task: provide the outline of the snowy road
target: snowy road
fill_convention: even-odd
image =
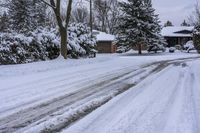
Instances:
[[[39,120],[45,116],[50,115],[61,109],[71,106],[76,103],[75,108],[78,104],[82,104],[86,102],[91,101],[94,99],[100,98],[104,96],[112,95],[112,97],[121,93],[125,91],[135,85],[135,83],[129,83],[128,81],[133,78],[137,76],[137,80],[134,82],[138,82],[154,71],[158,68],[160,64],[156,64],[158,65],[152,65],[138,69],[132,68],[127,67],[104,75],[97,76],[96,78],[88,80],[81,79],[82,80],[84,80],[84,82],[79,81],[79,85],[76,80],[75,85],[75,87],[71,83],[70,87],[74,87],[73,88],[77,87],[77,91],[73,90],[73,92],[69,92],[65,95],[59,96],[55,96],[57,97],[47,101],[40,101],[38,105],[29,106],[22,110],[22,109],[16,113],[7,116],[0,119],[0,130],[4,132],[12,132],[18,130],[31,124],[35,122],[37,122],[34,125],[38,125],[38,120]],[[41,86],[48,83],[44,82],[41,83],[36,84]],[[25,106],[30,104],[30,102],[23,104],[19,106]],[[3,111],[8,112],[13,109],[12,108],[8,110]],[[54,88],[56,89],[61,86],[55,86]],[[7,91],[9,90],[2,90],[2,92]],[[57,84],[61,82],[61,78]],[[36,101],[31,101],[32,104]],[[19,94],[15,95],[19,97]],[[67,88],[65,85],[65,89]],[[20,87],[19,90],[21,89]],[[30,89],[32,88],[27,88]]]
[[[109,102],[70,127],[62,131],[64,133],[130,133],[195,133],[200,133],[200,73],[199,68],[200,64],[200,60],[193,61],[175,62],[156,74],[150,76],[133,88]]]
[[[0,78],[0,82],[1,86],[0,91],[0,132],[25,132],[29,133],[44,132],[56,132],[60,131],[72,133],[89,133],[94,131],[100,133],[109,132],[113,133],[118,132],[122,133],[126,132],[137,131],[136,133],[151,131],[162,131],[164,127],[166,131],[175,125],[169,118],[173,119],[173,114],[177,117],[173,110],[177,107],[181,110],[183,100],[187,100],[189,104],[185,105],[185,112],[193,111],[188,119],[194,123],[187,126],[195,126],[194,130],[198,133],[199,129],[198,124],[200,119],[197,117],[200,103],[197,97],[199,93],[198,86],[199,74],[194,72],[199,64],[193,63],[193,60],[198,60],[195,54],[190,56],[182,54],[174,57],[166,55],[160,56],[149,56],[149,58],[143,57],[113,56],[115,57],[106,56],[102,58],[98,58],[93,61],[86,60],[85,64],[73,63],[66,64],[60,61],[56,62],[54,61],[12,66],[1,67]],[[185,92],[185,86],[191,86],[193,89],[188,92]],[[189,97],[193,92],[196,99]],[[184,80],[192,81],[185,85]],[[173,122],[175,123],[179,120],[178,118]],[[180,99],[175,98],[180,95]],[[154,117],[159,120],[154,121]],[[167,88],[163,87],[166,83]],[[194,110],[186,110],[189,108]],[[178,115],[183,114],[177,112]],[[163,119],[160,121],[161,116]],[[73,122],[74,125],[70,126]],[[122,95],[118,95],[124,92]],[[83,119],[75,123],[82,118]],[[109,123],[105,122],[109,120]],[[158,125],[160,129],[157,129]]]

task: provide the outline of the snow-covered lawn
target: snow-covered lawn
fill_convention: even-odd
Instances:
[[[56,128],[63,128],[63,120],[66,124],[67,119],[72,118],[77,114],[87,112],[89,108],[95,109],[104,103],[110,101],[62,132],[77,133],[104,133],[108,132],[115,133],[119,132],[121,133],[134,131],[138,133],[152,132],[152,133],[164,131],[172,133],[178,131],[182,133],[199,132],[200,102],[198,96],[200,92],[199,88],[200,74],[198,70],[200,63],[199,59],[188,59],[184,64],[182,58],[187,58],[200,56],[195,53],[190,54],[177,52],[173,54],[163,53],[139,56],[134,56],[135,54],[129,53],[124,55],[112,54],[103,54],[97,55],[97,58],[91,59],[70,60],[65,61],[61,59],[57,59],[52,61],[41,62],[19,65],[0,66],[0,132],[11,132],[15,131],[22,132],[38,132],[53,126],[57,126]],[[181,59],[178,64],[173,62],[165,67],[160,71],[155,72],[158,68],[157,64],[147,65],[155,62],[176,59]],[[109,101],[114,96],[127,87],[132,87],[128,91]],[[147,77],[141,83],[140,79]],[[155,74],[149,75],[151,73]]]

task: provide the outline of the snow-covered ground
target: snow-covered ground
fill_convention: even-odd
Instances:
[[[199,71],[200,61],[193,61],[183,65],[171,66],[152,76],[151,76],[138,85],[127,92],[114,99],[92,113],[72,126],[62,132],[65,133],[130,133],[195,133],[200,133],[200,81],[200,73]]]
[[[184,53],[178,52],[173,54],[165,53],[151,54],[141,56],[137,56],[133,53],[129,53],[124,55],[112,54],[102,54],[93,59],[67,60],[58,59],[51,61],[41,62],[19,65],[0,66],[0,132],[26,132],[59,131],[64,128],[61,132],[74,133],[119,133],[131,132],[142,133],[148,132],[157,133],[163,132],[200,133],[199,123],[200,125],[200,99],[198,98],[200,94],[199,86],[200,74],[198,70],[200,63],[199,59],[194,58],[200,55],[193,53]],[[74,122],[86,115],[88,115],[78,122]],[[121,92],[125,92],[118,96]],[[68,127],[73,122],[74,124]]]

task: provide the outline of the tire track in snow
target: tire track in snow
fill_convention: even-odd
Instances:
[[[165,77],[172,75],[176,75],[178,72],[178,75],[173,78],[172,77],[168,77],[170,82],[168,83],[167,78],[165,79],[169,86],[157,88],[156,90],[152,88],[149,92],[153,91],[158,93],[153,93],[151,97],[150,94],[146,92],[148,95],[142,97],[141,95],[146,91],[148,91],[147,87],[146,89],[140,88],[140,90],[136,87],[135,93],[131,93],[132,98],[127,99],[128,96],[124,97],[129,104],[123,104],[123,110],[130,110],[129,106],[133,106],[131,111],[129,115],[126,114],[130,112],[125,112],[125,114],[120,114],[120,107],[118,110],[117,108],[118,104],[122,105],[122,98],[119,103],[111,104],[114,105],[108,108],[111,110],[101,110],[103,114],[98,114],[96,117],[92,114],[88,117],[82,121],[69,128],[69,131],[66,127],[66,132],[63,133],[73,132],[74,133],[86,133],[95,131],[97,133],[130,133],[134,132],[137,133],[159,133],[163,132],[170,133],[185,133],[184,130],[188,133],[198,133],[195,127],[198,128],[196,124],[196,120],[192,118],[199,118],[198,114],[194,114],[194,110],[198,111],[199,109],[190,108],[191,106],[193,107],[191,100],[195,100],[191,96],[191,87],[189,88],[189,84],[192,84],[193,79],[189,78],[187,72],[188,67],[186,63],[184,63],[188,61],[178,61],[178,63],[174,62],[171,63],[173,70],[170,75],[166,73]],[[182,129],[180,130],[181,126],[178,124],[182,123],[180,118],[186,117],[182,109],[186,109],[186,112],[190,112],[193,114],[187,118],[191,121],[186,121],[185,123],[192,127],[186,130]],[[134,99],[139,97],[144,100],[147,96],[152,98],[146,100],[144,104],[139,101],[135,101]],[[150,85],[151,87],[151,82],[147,83],[143,81],[143,85]],[[109,120],[109,124],[105,121],[104,125],[104,119]],[[94,116],[94,119],[90,120],[90,116]],[[118,118],[116,118],[112,115],[116,114]],[[157,77],[157,82],[159,81],[159,77]],[[198,108],[199,103],[195,106]],[[89,120],[89,124],[85,121]],[[109,119],[110,115],[113,118]],[[156,82],[155,78],[153,82]],[[139,110],[136,105],[140,108]],[[81,127],[77,126],[84,125]],[[188,84],[188,79],[190,81]],[[133,105],[131,102],[133,100]],[[116,109],[111,109],[115,107]],[[86,124],[82,123],[86,122]]]
[[[190,97],[192,109],[193,109],[193,114],[194,124],[193,122],[195,131],[194,133],[199,133],[200,131],[200,124],[199,126],[200,120],[200,96],[199,98],[200,93],[200,89],[198,90],[197,86],[199,87],[200,85],[198,79],[195,78],[198,77],[195,73],[194,70],[193,71],[191,67],[190,70],[190,77],[189,82],[190,80],[190,85],[187,87],[192,89],[188,89],[190,90],[190,93],[188,93]]]
[[[27,111],[26,109],[21,112],[17,112],[16,114],[10,116],[10,120],[8,117],[3,120],[0,120],[0,131],[2,131],[11,132],[23,127],[24,127],[46,116],[47,115],[51,114],[59,109],[64,108],[62,107],[68,106],[68,104],[64,102],[69,102],[69,104],[73,104],[71,103],[78,101],[76,100],[81,100],[86,97],[88,97],[96,92],[93,91],[92,93],[91,88],[90,86],[89,89],[82,92],[80,93],[80,91],[76,93],[78,93],[76,97],[80,97],[76,99],[72,99],[75,100],[70,103],[69,101],[72,100],[68,98],[67,101],[65,98],[66,96],[64,96],[65,101],[60,97],[52,100],[49,104],[43,104],[39,106],[31,108],[30,107]],[[158,63],[158,67],[151,72],[151,73],[155,73],[163,69],[163,68],[168,66],[171,63],[167,63],[169,64],[163,66],[161,62],[161,64]],[[25,122],[23,121],[15,121],[19,115],[20,116],[22,117],[20,118],[24,118]],[[54,103],[55,101],[55,105],[58,105],[58,103],[62,105],[53,109],[51,106],[53,105],[52,102]],[[126,75],[131,72],[127,72],[129,73],[124,73],[124,75],[118,75],[118,77],[117,79],[122,76],[126,76]],[[10,125],[14,125],[13,127],[11,126],[12,127],[6,126],[10,124],[9,122],[13,123]],[[38,112],[42,112],[45,113],[41,115],[38,114]],[[102,84],[104,85],[108,83],[104,82],[100,84]],[[68,95],[67,97],[73,96],[74,97],[75,93],[74,95],[72,94],[73,95]],[[38,115],[38,118],[34,118],[36,114]],[[96,83],[96,87],[98,87],[101,85],[97,84]],[[27,118],[26,114],[28,114],[30,119]],[[115,78],[113,79],[111,79],[111,81],[116,80]],[[81,96],[80,94],[85,94],[86,95]],[[47,112],[44,112],[42,111],[47,110]],[[149,75],[147,75],[143,78],[145,78]],[[18,126],[14,124],[18,123]],[[43,107],[46,109],[41,109]],[[37,110],[38,108],[42,110]],[[32,114],[30,113],[32,110]],[[133,74],[132,76],[129,77],[133,77]],[[125,79],[128,80],[129,78]],[[104,79],[107,80],[109,79]],[[64,103],[66,104],[62,104],[63,103]],[[161,67],[162,69],[160,69]],[[137,76],[136,74],[135,76]],[[15,119],[12,119],[13,118]],[[6,121],[8,122],[5,122]],[[3,124],[5,125],[2,125]]]
[[[129,72],[127,72],[122,74],[111,78],[111,79],[106,78],[106,80],[104,77],[104,81],[100,82],[88,87],[80,89],[80,91],[54,99],[53,100],[35,107],[26,109],[3,119],[1,120],[0,121],[0,131],[5,132],[10,132],[15,131],[15,130],[26,126],[42,118],[47,115],[51,114],[56,111],[57,111],[62,108],[70,105],[78,101],[88,97],[99,91],[103,91],[104,89],[108,89],[110,81],[115,83],[111,83],[112,88],[120,89],[120,84],[116,84],[116,81],[119,82],[118,79],[123,77],[124,75],[127,79],[126,75],[131,73]],[[137,75],[143,73],[141,72],[146,72],[143,70],[137,70],[139,71],[129,77],[137,76]],[[103,86],[104,88],[101,87]]]
[[[168,86],[173,88],[166,89],[161,87],[151,88],[151,85],[155,84],[155,82],[159,81],[159,78],[162,78],[167,75],[167,74],[171,69],[171,67],[164,70],[158,75],[154,79],[152,83],[148,84],[150,88],[145,88],[142,93],[138,94],[133,101],[137,103],[136,104],[142,104],[142,106],[138,105],[138,109],[136,105],[135,105],[131,111],[129,112],[131,113],[125,114],[125,116],[120,116],[121,119],[116,120],[115,126],[114,124],[110,127],[117,127],[113,129],[109,132],[121,133],[119,132],[125,132],[129,133],[133,131],[134,131],[138,133],[154,133],[156,132],[151,130],[153,130],[152,125],[155,119],[162,116],[164,110],[168,108],[170,104],[176,96],[178,91],[177,87],[181,80],[176,81],[176,83],[173,87],[171,86],[172,85]],[[142,102],[137,102],[137,100],[141,99],[145,94],[148,94],[148,97],[141,103]],[[168,80],[167,83],[169,83],[174,80]],[[182,75],[180,75],[176,77],[182,77]],[[129,123],[125,126],[124,123]],[[122,124],[120,126],[119,122],[120,123]]]
[[[128,114],[130,115],[127,115],[132,117],[128,119],[128,121],[132,121],[134,123],[129,123],[128,126],[123,127],[124,131],[120,130],[121,132],[125,132],[130,133],[133,131],[137,133],[187,133],[198,133],[196,129],[197,129],[194,122],[196,122],[194,112],[193,106],[190,104],[192,103],[190,98],[192,98],[190,92],[191,90],[189,86],[192,83],[190,78],[188,78],[188,71],[184,68],[182,67],[186,67],[184,63],[173,64],[177,67],[177,73],[178,71],[179,75],[174,82],[176,83],[172,83],[176,86],[172,87],[173,86],[169,85],[168,88],[160,88],[160,91],[156,92],[154,96],[150,96],[152,97],[152,101],[148,101],[147,107],[140,109],[143,110],[139,115],[137,111],[130,111],[135,115]],[[117,133],[119,129],[117,128],[114,132]],[[122,122],[124,123],[128,123],[129,122]],[[113,133],[113,129],[111,132]],[[138,116],[136,117],[133,116]]]
[[[112,116],[113,114],[117,114],[118,117],[120,115],[120,111],[122,107],[121,106],[122,104],[119,105],[118,103],[116,103],[117,105],[114,106],[114,105],[111,107],[110,108],[116,108],[116,106],[118,107],[119,106],[120,108],[119,109],[116,109],[117,112],[109,112],[109,110],[105,112],[105,114],[102,114],[102,115],[98,116],[98,118],[95,118],[95,120],[91,122],[91,126],[93,124],[93,122],[95,123],[97,121],[101,120],[101,118],[99,117],[104,116],[106,114],[107,116]],[[137,91],[136,91],[137,92],[131,95],[132,98],[130,99],[130,101],[135,98],[134,97],[136,97],[142,93],[143,93],[143,91],[146,91],[144,89],[141,89],[139,88],[137,89]],[[105,125],[103,125],[103,129],[101,128],[102,125],[97,127],[95,127],[95,128],[93,127],[95,130],[96,131],[97,128],[97,131],[98,131],[98,128],[100,128],[103,133],[105,131],[103,130],[105,127],[104,127]],[[106,127],[109,126],[109,127],[115,127],[115,125],[109,125],[110,124],[105,122],[107,124]],[[112,119],[106,119],[110,121],[110,123],[112,123]],[[157,68],[152,71],[155,72],[155,70],[159,70]],[[123,105],[123,108],[125,108],[126,105]],[[119,121],[115,122],[119,124]],[[101,124],[103,124],[104,122],[102,123]],[[148,76],[146,76],[147,78]],[[82,130],[81,128],[80,130]],[[122,116],[123,119],[123,116]],[[163,65],[162,65],[163,66]],[[159,67],[160,67],[160,66]],[[113,118],[113,117],[112,117]],[[115,118],[115,117],[114,118]],[[97,124],[98,125],[98,124]],[[100,125],[100,124],[99,124]],[[87,130],[88,131],[88,130]],[[92,132],[92,131],[91,131]]]
[[[70,82],[62,80],[62,82],[58,82],[57,80],[51,83],[53,85],[51,86],[45,86],[48,85],[49,81],[44,82],[34,83],[37,84],[29,87],[25,86],[20,88],[24,91],[22,92],[20,91],[15,93],[10,99],[11,101],[16,100],[19,96],[20,93],[21,98],[27,97],[27,95],[32,88],[32,90],[38,90],[34,88],[43,88],[43,90],[41,91],[47,91],[48,93],[48,95],[42,97],[42,100],[45,100],[45,98],[53,97],[55,94],[59,94],[63,95],[67,89],[72,91],[71,88],[80,88],[84,85],[82,84],[90,84],[93,82],[100,82],[113,76],[120,76],[121,73],[125,73],[127,71],[133,71],[129,68],[124,68],[126,69],[119,69],[118,71],[114,73],[112,72],[100,75],[94,79],[89,78],[91,77],[85,76],[82,78],[77,80],[77,79],[70,81]],[[35,103],[41,101],[41,98],[39,94],[42,92],[37,92],[33,91],[33,94],[31,95],[37,95],[31,98],[33,99],[30,99],[29,97],[29,101],[20,102],[20,105],[17,104],[11,108],[6,109],[6,107],[4,107],[4,110],[1,110],[0,113],[1,114],[10,110],[14,110],[13,109],[22,107],[26,105]],[[7,95],[2,95],[1,99],[5,99],[5,102],[9,103],[9,99],[7,97]],[[72,79],[76,77],[77,75],[70,77],[70,80],[72,77]],[[77,85],[75,84],[79,83],[79,85]],[[7,91],[11,91],[13,90],[9,90]],[[99,79],[98,80],[98,81],[95,80]],[[19,91],[17,90],[16,90],[14,91]],[[62,76],[61,78],[63,78]],[[41,85],[42,83],[42,87]],[[16,89],[18,89],[17,87]],[[2,94],[4,94],[3,92]],[[3,102],[2,100],[1,102]],[[3,108],[2,106],[1,108]],[[88,80],[85,80],[86,79]],[[54,91],[51,91],[52,90]],[[6,98],[3,98],[4,97]]]

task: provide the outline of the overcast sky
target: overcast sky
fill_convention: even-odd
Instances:
[[[185,18],[187,21],[190,14],[191,14],[194,8],[195,3],[200,2],[200,0],[153,0],[153,5],[156,10],[156,12],[160,14],[160,18],[162,22],[163,23],[167,21],[168,20],[172,21],[173,24],[177,26],[179,26]]]

